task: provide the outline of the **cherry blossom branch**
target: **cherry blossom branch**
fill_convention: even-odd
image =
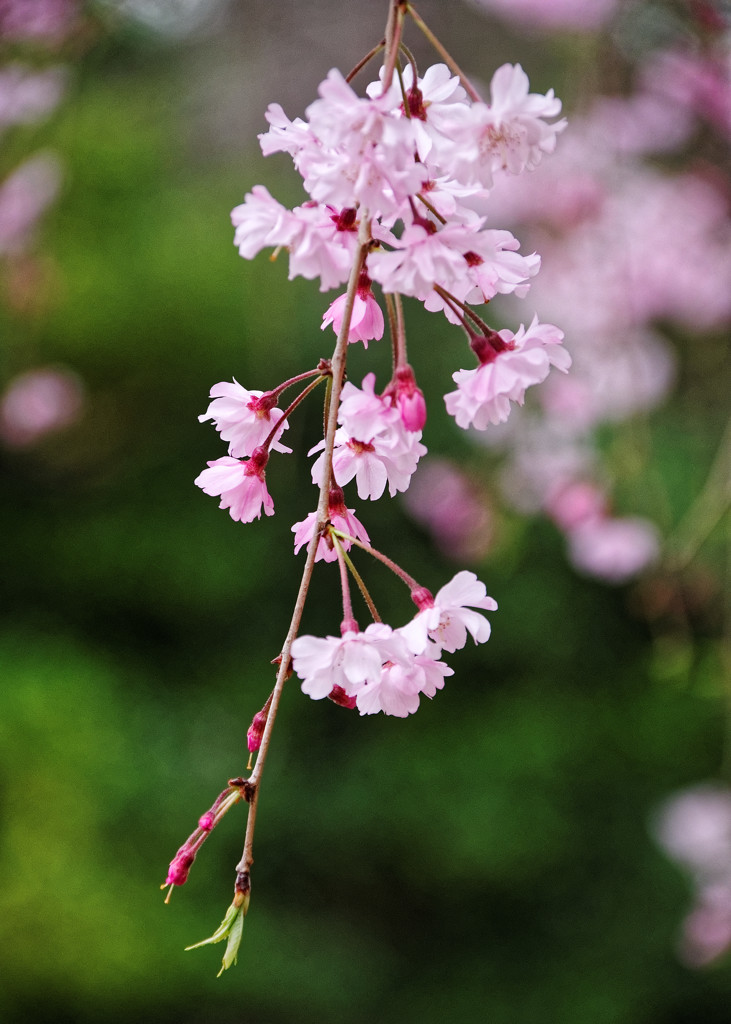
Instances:
[[[399,51],[405,10],[407,6],[403,0],[389,0],[389,12],[385,38],[386,56],[383,79],[382,96],[387,93],[391,85]]]
[[[317,510],[317,525],[308,546],[305,564],[290,624],[280,655],[279,667],[256,763],[244,791],[249,807],[242,857],[236,867],[237,881],[243,876],[247,881],[253,861],[253,844],[259,793],[259,786],[284,685],[290,673],[290,648],[298,632],[313,572],[316,553],[321,534],[328,517],[328,501],[339,399],[345,373],[348,338],[358,282],[370,244],[370,224],[367,216],[362,216],[359,229],[359,245],[354,258],[348,285],[342,323],[331,362],[332,371],[329,413],[325,441],[324,463]]]
[[[451,56],[438,39],[431,31],[411,3],[407,3],[406,9],[422,32],[444,60],[447,65],[459,78],[462,85],[474,102],[481,102],[481,97],[457,63]]]

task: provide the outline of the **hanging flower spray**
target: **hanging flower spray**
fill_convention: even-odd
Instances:
[[[490,192],[495,176],[531,171],[553,149],[566,121],[556,119],[562,106],[553,94],[532,94],[521,66],[504,64],[492,77],[489,102],[478,93],[407,0],[389,0],[385,37],[346,77],[331,69],[304,119],[290,120],[276,103],[265,113],[270,129],[259,137],[263,154],[289,153],[308,197],[291,211],[257,185],[231,214],[240,255],[251,260],[265,247],[289,252],[289,276],[320,280],[320,291],[347,286],[323,314],[322,330],[332,326],[336,339],[332,355],[268,391],[249,390],[236,382],[215,384],[204,420],[212,420],[229,452],[209,464],[194,481],[237,521],[248,522],[276,511],[265,480],[271,457],[292,452],[281,440],[299,406],[315,391],[324,391],[324,430],[310,474],[319,492],[316,509],[293,527],[295,554],[306,547],[305,564],[272,691],[248,729],[249,778],[232,778],[172,861],[165,886],[183,885],[202,843],[230,808],[243,799],[248,805],[246,836],[236,874],[233,901],[217,931],[198,945],[227,941],[221,971],[234,964],[250,899],[254,833],[261,778],[284,684],[294,671],[305,693],[369,715],[379,712],[404,718],[417,710],[422,695],[432,699],[453,671],[442,658],[466,645],[468,633],[477,644],[488,640],[491,626],[483,613],[498,608],[474,573],[463,570],[433,595],[383,551],[376,550],[343,489],[353,481],[360,502],[406,491],[425,449],[421,440],[428,410],[409,358],[402,296],[413,298],[462,328],[469,344],[464,356],[471,366],[452,374],[458,388],[445,396],[446,408],[460,427],[483,429],[507,419],[513,403],[523,404],[526,388],[544,381],[553,367],[565,372],[571,364],[558,327],[534,319],[516,332],[495,329],[473,310],[499,294],[526,295],[541,262],[536,254],[523,255],[512,233],[486,226]],[[298,635],[313,570],[317,561],[337,563],[342,594],[340,636]],[[354,560],[355,550],[380,562],[408,587],[417,612],[411,621],[395,628],[383,622]],[[381,339],[388,322],[394,373],[380,393],[372,372],[358,386],[345,379],[348,344]],[[443,60],[420,73],[402,37],[407,17],[423,31]],[[358,95],[350,81],[381,54],[381,75]],[[361,591],[373,622],[361,628],[351,605],[350,578]],[[380,285],[383,306],[373,292]]]

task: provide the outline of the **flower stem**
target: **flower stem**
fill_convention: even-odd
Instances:
[[[381,95],[386,95],[391,85],[400,46],[404,16],[406,5],[403,0],[389,0],[389,11],[385,39],[385,56],[383,81]]]
[[[344,80],[349,84],[356,76],[367,64],[374,57],[384,48],[386,42],[384,38],[381,42],[370,50],[354,67],[348,74]]]
[[[343,624],[347,623],[349,629],[355,620],[354,620],[348,575],[348,568],[344,556],[344,551],[342,546],[337,538],[332,537],[337,557],[340,574],[343,606]]]
[[[422,32],[437,51],[454,74],[458,76],[462,85],[474,102],[481,102],[481,97],[462,70],[419,15],[413,5],[409,2],[406,6],[407,11],[412,17]]]
[[[339,537],[334,534],[338,531],[332,531],[332,537],[333,541],[342,552],[343,558],[355,580],[362,595],[368,607],[370,614],[375,622],[382,622],[381,618],[360,574],[357,570],[352,560],[340,543]]]
[[[320,375],[317,379],[311,382],[290,404],[284,411],[280,419],[272,429],[263,443],[262,447],[267,450],[284,421],[288,419],[291,414],[301,403],[323,380],[327,379],[325,375]]]
[[[418,582],[389,557],[375,549],[366,543],[341,531],[332,529],[332,534],[357,546],[387,566],[393,572],[405,583],[409,586],[411,590],[418,589],[422,589]]]
[[[358,283],[370,245],[370,220],[365,214],[361,217],[359,232],[359,245],[354,258],[348,285],[342,321],[331,363],[332,376],[328,379],[331,388],[325,439],[324,463],[317,510],[317,524],[307,550],[306,560],[288,631],[280,654],[278,670],[268,715],[256,762],[246,789],[249,807],[243,853],[236,868],[237,874],[249,872],[253,863],[253,843],[261,778],[284,685],[290,673],[290,648],[298,632],[313,572],[317,548],[322,531],[328,518],[328,503],[339,400],[345,374],[349,331]]]

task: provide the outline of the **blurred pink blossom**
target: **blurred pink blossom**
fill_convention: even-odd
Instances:
[[[23,250],[37,221],[46,208],[51,204],[58,192],[61,174],[58,162],[51,153],[42,153],[31,158],[14,170],[0,185],[0,257]]]
[[[0,129],[10,125],[32,123],[41,119],[51,112],[61,99],[65,84],[65,70],[59,67],[36,71],[16,62],[0,70]]]
[[[715,879],[721,876],[727,876],[731,884],[731,791],[725,786],[713,783],[705,783],[683,791],[670,798],[659,810],[654,828],[654,832],[660,844],[672,858],[705,880]]]
[[[559,527],[564,530],[571,530],[586,522],[599,519],[604,515],[606,507],[606,498],[603,492],[594,484],[584,481],[574,481],[558,491],[547,503],[547,511]]]
[[[654,836],[668,855],[688,871],[695,888],[694,905],[683,923],[678,949],[679,957],[690,967],[702,967],[714,961],[731,947],[731,789],[718,783],[705,783],[681,792],[670,798],[659,810],[653,823]]]
[[[643,86],[662,96],[678,110],[685,110],[713,124],[731,138],[731,57],[728,52],[719,55],[696,53],[678,50],[662,52],[654,56],[646,65],[643,76]]]
[[[78,0],[0,0],[0,38],[16,41],[33,39],[50,43],[60,42],[70,34],[77,25],[80,12]]]
[[[602,26],[612,15],[617,5],[617,0],[476,0],[477,4],[499,15],[522,24],[551,30],[572,29],[583,31],[593,31]]]
[[[20,448],[31,445],[47,434],[60,430],[72,424],[80,417],[84,400],[82,384],[77,375],[66,369],[45,368],[26,372],[16,377],[11,381],[0,400],[0,437],[7,446]]]
[[[568,531],[569,559],[576,568],[589,575],[617,584],[625,582],[643,570],[656,559],[659,553],[659,537],[657,529],[648,520],[633,517],[619,518],[600,518],[588,520]]]
[[[477,560],[486,554],[492,542],[493,530],[492,518],[489,507],[467,475],[446,460],[430,458],[422,465],[402,499],[411,517],[431,533],[438,548],[450,558],[459,561],[464,559]]]

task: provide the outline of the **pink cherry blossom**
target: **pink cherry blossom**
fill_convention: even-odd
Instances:
[[[473,370],[461,370],[452,375],[459,389],[445,396],[447,411],[456,418],[457,424],[465,429],[471,425],[480,430],[486,429],[489,423],[497,424],[506,420],[510,411],[510,400],[522,406],[526,389],[546,379],[552,365],[566,373],[571,363],[570,355],[560,346],[563,339],[563,332],[551,324],[540,324],[535,316],[527,330],[522,324],[515,335],[507,329],[498,333],[506,347],[502,350],[489,355],[488,360]]]
[[[476,644],[485,642],[490,638],[491,629],[490,622],[472,608],[479,608],[492,611],[497,610],[497,603],[486,594],[486,587],[473,573],[465,570],[460,572],[432,598],[428,591],[415,592],[414,597],[421,609],[412,621],[399,630],[415,654],[422,654],[431,640],[440,649],[452,652],[465,646],[468,631]]]
[[[367,374],[361,391],[348,381],[342,389],[338,420],[343,426],[336,432],[333,459],[333,472],[338,485],[343,486],[355,478],[359,497],[374,500],[380,498],[388,484],[390,495],[406,490],[419,460],[426,452],[426,447],[420,443],[421,432],[408,430],[390,399],[375,394],[375,374]],[[323,463],[323,455],[312,466],[312,481],[319,486]],[[310,453],[323,449],[325,442],[320,442]]]
[[[320,98],[310,105],[306,112],[310,126],[321,147],[308,149],[298,168],[303,175],[305,188],[313,199],[340,207],[363,205],[372,216],[394,213],[406,198],[417,193],[428,175],[424,165],[414,160],[415,138],[411,120],[391,115],[387,98],[365,99],[357,95],[338,70],[332,69],[319,87]]]
[[[329,521],[333,528],[350,536],[369,544],[370,540],[368,534],[360,521],[356,517],[353,509],[348,509],[342,500],[337,501],[333,501],[332,494],[337,492],[331,491],[331,498],[329,504]],[[298,554],[302,547],[310,543],[317,521],[317,512],[312,512],[301,522],[295,524],[291,529],[295,533],[294,544],[294,553]],[[327,535],[320,538],[316,552],[315,561],[321,561],[332,562],[337,560],[337,554],[331,539]],[[351,541],[339,537],[339,542],[346,551],[351,549]],[[339,492],[342,499],[342,491]]]
[[[355,478],[359,498],[375,500],[381,497],[387,485],[391,496],[406,490],[419,460],[428,450],[419,441],[420,434],[405,430],[397,413],[397,421],[389,430],[385,430],[366,441],[350,438],[342,428],[336,432],[333,460],[333,472],[338,485],[343,486]],[[318,484],[322,467],[322,456],[312,467],[313,482]]]
[[[439,166],[439,148],[445,137],[439,127],[443,121],[448,124],[453,105],[457,103],[464,105],[468,96],[457,78],[444,63],[430,66],[414,87],[412,66],[407,64],[403,72],[403,88],[407,96],[416,149],[419,159],[431,168]],[[384,99],[394,113],[405,117],[403,97],[398,77],[394,76],[391,86]],[[381,69],[379,82],[370,83],[365,92],[372,98],[380,98],[382,91],[383,68]]]
[[[358,286],[354,299],[348,337],[350,343],[362,341],[367,350],[369,340],[380,340],[384,332],[384,317],[380,306],[373,295],[367,275],[363,275],[363,280]],[[337,297],[331,304],[323,317],[322,330],[331,323],[335,334],[339,335],[347,299],[347,293]]]
[[[351,260],[352,232],[338,229],[331,209],[314,203],[305,204],[290,211],[275,200],[264,186],[255,186],[242,203],[233,209],[231,218],[235,228],[234,242],[243,258],[252,259],[265,247],[286,247],[290,254],[289,277],[302,276],[308,279],[321,278],[321,290],[326,290],[344,283],[349,275]]]
[[[235,458],[250,457],[256,448],[262,445],[282,416],[282,411],[266,400],[261,401],[264,391],[246,390],[235,379],[232,383],[222,382],[213,386],[210,392],[211,402],[206,412],[198,417],[200,422],[213,421],[223,440],[229,441],[229,454]],[[275,439],[271,445],[272,450],[290,454],[291,450]],[[281,425],[282,431],[290,426],[286,420]],[[281,436],[281,431],[276,436]]]
[[[432,698],[438,689],[443,689],[445,677],[453,674],[453,670],[444,663],[425,655],[420,655],[403,662],[387,662],[383,667],[378,680],[366,683],[357,693],[356,704],[361,715],[370,715],[382,711],[386,714],[397,717],[406,717],[418,709],[420,692]]]
[[[393,659],[398,660],[408,656],[403,640],[385,623],[373,623],[362,632],[347,630],[343,636],[321,638],[305,635],[297,638],[292,642],[291,653],[294,670],[302,681],[302,690],[314,699],[321,699],[329,696],[334,687],[341,687],[348,696],[354,696],[367,683],[379,682],[383,662]]]
[[[389,399],[375,393],[376,373],[368,373],[362,382],[362,389],[358,389],[350,380],[343,386],[338,416],[338,421],[350,437],[371,438],[378,434],[390,431],[398,419],[398,415]]]
[[[566,126],[566,120],[551,122],[547,121],[561,112],[561,103],[550,89],[546,95],[529,93],[529,79],[520,65],[504,64],[494,73],[491,83],[491,103],[475,103],[469,107],[455,106],[448,131],[451,142],[448,152],[448,165],[444,169],[465,185],[478,184],[490,189],[495,171],[505,171],[513,175],[536,168],[544,155],[554,151],[558,135]]]
[[[273,501],[267,490],[263,466],[261,458],[256,458],[256,452],[254,458],[247,460],[241,460],[227,456],[208,463],[208,469],[202,471],[194,482],[207,494],[221,497],[220,508],[228,508],[232,519],[246,523],[260,518],[262,509],[268,517],[274,514]]]

